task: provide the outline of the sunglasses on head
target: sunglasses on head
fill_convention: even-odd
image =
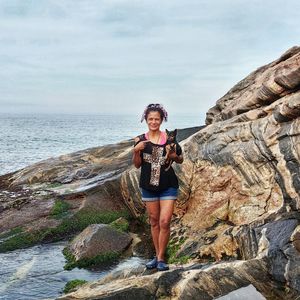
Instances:
[[[149,104],[148,106],[149,108],[152,107],[160,107],[160,104]]]

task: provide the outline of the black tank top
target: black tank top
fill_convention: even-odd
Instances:
[[[166,160],[166,144],[161,145],[155,144],[150,141],[141,152],[142,165],[141,166],[141,172],[139,184],[140,187],[151,191],[159,191],[164,190],[170,187],[179,188],[177,177],[172,167],[172,166],[167,170],[165,169],[169,166],[165,164]],[[142,141],[147,140],[145,134],[138,135],[139,141],[135,142],[135,145]],[[176,155],[182,155],[182,150],[179,144],[176,142]]]

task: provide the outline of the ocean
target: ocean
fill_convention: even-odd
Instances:
[[[0,113],[0,149],[1,153],[0,160],[0,175],[21,169],[38,161],[92,147],[115,143],[132,138],[148,130],[145,121],[141,124],[139,115],[79,115],[57,114],[8,114]],[[184,128],[199,126],[204,124],[204,119],[199,116],[193,115],[185,116],[175,115],[169,117],[168,122],[162,124],[161,130],[167,129]]]

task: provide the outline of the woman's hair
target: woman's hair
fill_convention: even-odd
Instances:
[[[141,118],[141,122],[143,122],[144,119],[147,120],[148,114],[153,111],[155,111],[159,112],[161,119],[167,121],[168,117],[168,114],[166,110],[164,109],[163,105],[159,104],[149,104],[145,109],[143,113]]]

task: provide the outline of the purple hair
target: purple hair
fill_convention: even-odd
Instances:
[[[154,111],[160,112],[161,120],[165,120],[167,122],[168,117],[168,113],[167,112],[163,106],[164,105],[158,104],[149,104],[145,109],[143,113],[141,118],[141,122],[143,122],[144,118],[146,120],[149,113],[149,112]]]

